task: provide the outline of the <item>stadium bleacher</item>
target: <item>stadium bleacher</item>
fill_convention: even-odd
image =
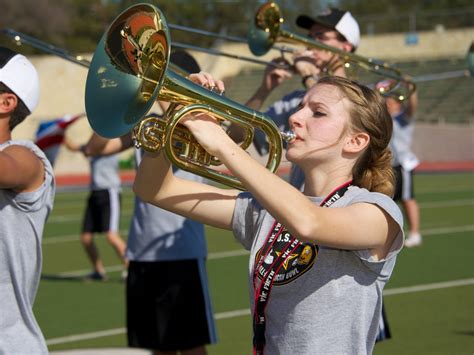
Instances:
[[[460,77],[456,78],[429,81],[417,83],[419,103],[418,122],[440,122],[466,124],[474,124],[474,82],[472,77]],[[238,75],[224,80],[227,88],[226,94],[229,98],[243,104],[252,93],[254,88],[258,87],[263,75],[263,67],[261,68],[244,68]],[[417,61],[393,63],[403,73],[415,77],[430,74],[461,70],[466,68],[466,62],[464,58],[457,59],[422,61]],[[300,78],[296,76],[283,84],[274,91],[265,103],[267,105],[291,91],[301,87]]]

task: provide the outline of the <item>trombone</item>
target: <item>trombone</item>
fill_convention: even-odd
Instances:
[[[23,33],[9,28],[2,29],[2,31],[5,35],[12,38],[16,45],[20,46],[24,43],[50,54],[56,55],[62,58],[87,68],[90,66],[90,61],[79,55],[74,55],[66,50],[45,42]],[[173,42],[171,47],[201,52],[216,56],[222,56],[237,60],[241,60],[257,64],[266,65],[270,65],[278,68],[289,69],[288,65],[281,64],[262,60],[255,58],[225,52],[216,50],[203,48],[196,46],[177,42]],[[212,32],[198,30],[176,25],[169,25],[169,27],[185,31],[195,32],[206,35]],[[227,36],[223,38],[230,38],[241,41],[247,41],[237,37]],[[180,71],[177,67],[170,63],[175,71]],[[215,36],[222,36],[217,34],[212,34]],[[279,49],[285,51],[284,47]]]
[[[16,45],[20,46],[24,43],[28,44],[33,47],[44,51],[50,54],[56,55],[62,58],[87,68],[90,66],[90,61],[79,55],[75,55],[63,49],[42,41],[33,37],[9,28],[3,29],[3,33],[7,36],[11,37],[14,41]]]
[[[474,76],[474,42],[472,42],[468,50],[466,57],[466,69],[437,73],[431,74],[427,74],[413,77],[413,81],[417,83],[448,79],[463,77],[470,77]]]
[[[189,113],[202,112],[208,113],[221,122],[229,121],[242,126],[246,133],[246,138],[241,146],[244,150],[253,142],[253,130],[258,127],[266,134],[270,147],[270,152],[266,166],[271,172],[275,172],[281,160],[282,148],[282,140],[293,140],[294,134],[280,132],[274,122],[262,113],[250,109],[192,82],[169,68],[170,49],[171,45],[168,26],[165,18],[158,8],[150,4],[137,4],[123,11],[112,23],[101,39],[93,55],[86,82],[85,101],[88,120],[93,130],[102,136],[109,138],[119,137],[133,130],[133,135],[137,145],[145,149],[155,151],[164,149],[171,163],[182,169],[238,189],[244,189],[242,183],[235,177],[212,168],[221,164],[216,157],[209,155],[197,142],[189,131],[178,122]],[[145,116],[157,99],[172,103],[164,118]]]
[[[403,77],[402,73],[397,69],[379,60],[364,57],[338,49],[300,35],[282,29],[281,26],[284,21],[281,15],[281,12],[277,4],[273,2],[267,2],[258,9],[253,21],[251,22],[248,34],[248,44],[251,51],[254,55],[261,56],[268,52],[275,43],[279,42],[304,45],[309,48],[314,48],[334,53],[340,57],[344,63],[344,68],[350,68],[352,65],[360,67],[383,77],[393,79],[394,84],[388,88],[384,87],[380,94],[387,95],[391,95],[402,87],[406,87],[406,94],[396,94],[396,98],[401,101],[409,97],[416,89],[416,85],[411,81]]]
[[[9,28],[2,29],[4,35],[11,37],[16,45],[20,46],[25,43],[32,47],[43,51],[50,54],[58,56],[73,63],[78,64],[86,68],[90,67],[91,62],[80,55],[73,54],[66,50],[45,42],[33,37]],[[185,76],[190,74],[173,63],[169,63],[170,67],[176,72]],[[195,50],[199,50],[200,48],[177,43],[172,44],[177,48],[187,48]],[[262,64],[265,62],[255,59],[256,63]],[[240,57],[235,59],[241,59]]]

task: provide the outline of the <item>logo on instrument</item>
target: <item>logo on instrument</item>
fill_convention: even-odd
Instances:
[[[315,262],[319,249],[318,245],[312,244],[300,244],[292,253],[288,255],[281,265],[274,280],[274,285],[283,285],[295,280],[309,270],[310,270]],[[275,269],[274,261],[280,257],[285,250],[292,237],[290,233],[284,229],[278,236],[271,249],[259,267],[257,274],[258,277],[261,281],[273,265],[273,269]],[[259,262],[262,251],[262,249],[266,249],[265,244],[257,253],[255,257],[255,266]]]

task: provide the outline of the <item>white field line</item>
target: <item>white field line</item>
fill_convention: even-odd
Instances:
[[[415,191],[417,195],[420,194],[431,194],[435,193],[438,194],[443,193],[447,193],[463,191],[473,191],[474,189],[474,185],[470,184],[471,185],[462,185],[452,186],[446,187],[448,186],[441,186],[435,187],[435,186],[425,189],[421,187],[415,187]]]
[[[80,214],[69,215],[61,216],[51,216],[47,221],[48,224],[57,223],[76,222],[74,221],[82,222],[83,218],[84,218],[83,213],[82,211]],[[121,218],[129,218],[132,216],[133,210],[134,209],[122,209],[121,212]]]
[[[395,295],[410,293],[426,291],[431,290],[443,289],[460,286],[473,285],[474,283],[474,277],[469,279],[465,279],[443,282],[428,284],[397,288],[391,289],[384,291],[384,296],[388,296]]]
[[[403,294],[426,291],[433,290],[443,289],[462,286],[473,285],[474,283],[474,278],[457,280],[445,282],[435,283],[406,287],[396,288],[387,290],[384,292],[384,296],[398,295]],[[46,342],[47,345],[53,345],[98,338],[115,335],[124,334],[127,330],[124,328],[118,328],[101,331],[86,333],[68,336],[49,339]],[[250,309],[242,309],[214,314],[216,320],[233,318],[237,317],[250,315]]]
[[[249,251],[242,249],[235,250],[227,251],[223,252],[209,253],[208,260],[213,260],[226,258],[231,257],[247,255],[249,254]],[[76,277],[85,276],[92,271],[89,269],[78,270],[73,271],[61,272],[54,275],[61,277]],[[123,265],[116,265],[112,266],[105,267],[107,272],[112,272],[119,271],[123,270]]]
[[[420,208],[424,209],[425,208],[437,208],[452,207],[456,207],[474,205],[474,199],[460,199],[462,200],[441,201],[426,202],[422,203],[419,204]]]
[[[420,203],[420,208],[433,208],[456,207],[474,205],[474,199],[462,199],[458,200],[446,201]],[[81,213],[81,215],[74,214],[76,215],[57,216],[53,216],[48,219],[47,223],[65,223],[77,221],[82,221],[83,217]],[[127,218],[131,217],[134,208],[127,208],[121,210],[121,218]]]
[[[448,234],[461,233],[465,232],[474,231],[474,225],[468,225],[464,226],[440,228],[433,228],[420,231],[423,236],[432,236]],[[209,253],[208,260],[216,260],[230,257],[234,257],[248,255],[249,253],[246,249],[237,249],[228,251],[220,252]],[[56,275],[60,277],[78,277],[85,276],[90,273],[90,269],[83,269],[81,270],[70,271],[57,273]],[[43,244],[54,244],[67,241],[74,240],[78,240],[78,236],[69,236],[65,237],[57,237],[56,240],[53,240],[49,243],[45,243],[47,240],[43,241]],[[112,272],[124,270],[122,265],[113,265],[105,268],[107,272]],[[46,240],[53,239],[54,238],[49,238]]]
[[[421,234],[423,235],[430,236],[447,234],[454,233],[461,233],[465,232],[474,231],[474,225],[464,225],[466,226],[450,227],[443,227],[433,228],[421,230]]]
[[[451,227],[442,227],[426,229],[421,231],[421,235],[436,235],[448,233],[457,233],[469,231],[474,231],[474,225],[465,225],[467,226]],[[44,238],[42,244],[44,245],[55,244],[59,243],[75,241],[79,241],[79,234],[75,235],[69,235]],[[128,229],[119,230],[121,234],[124,235],[128,233]],[[213,256],[212,257],[210,253],[209,259],[220,258],[217,256]],[[214,253],[217,254],[224,254],[228,252],[223,252],[221,253]],[[236,251],[230,251],[230,253],[234,253]]]
[[[44,238],[42,242],[42,245],[55,244],[67,242],[75,241],[79,242],[80,233],[77,234],[60,236]],[[118,231],[121,235],[125,235],[128,233],[128,229],[123,229]]]
[[[115,329],[111,329],[102,331],[87,333],[79,334],[75,335],[56,338],[46,340],[46,345],[53,345],[67,343],[84,340],[105,337],[115,335],[124,334],[127,330],[124,328],[117,328]]]

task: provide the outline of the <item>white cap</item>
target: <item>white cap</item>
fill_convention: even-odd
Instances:
[[[345,11],[335,8],[331,8],[325,13],[319,15],[313,18],[306,15],[301,15],[297,17],[296,22],[298,26],[309,30],[314,24],[319,24],[335,30],[345,37],[347,41],[353,45],[354,49],[357,48],[360,42],[360,31],[358,23],[349,11]]]
[[[0,51],[0,81],[4,84],[21,99],[31,113],[35,109],[38,103],[40,90],[38,73],[30,61],[24,56],[1,46]]]
[[[350,12],[346,12],[342,17],[335,27],[336,30],[346,38],[348,42],[350,42],[356,49],[360,42],[360,30],[358,24]]]

